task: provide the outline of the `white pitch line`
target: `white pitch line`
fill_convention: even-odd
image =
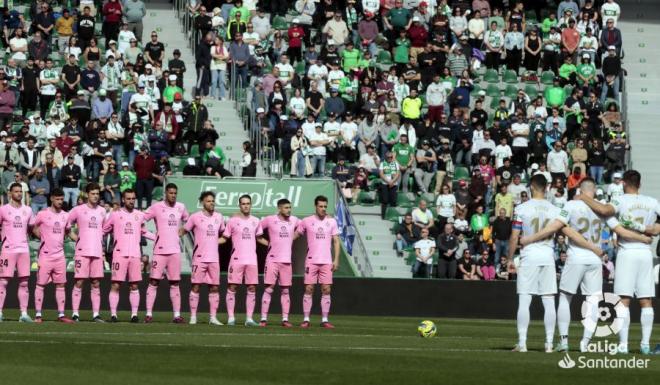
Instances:
[[[191,345],[167,343],[144,343],[122,342],[73,341],[49,341],[27,340],[0,340],[0,343],[50,344],[97,345],[123,346],[144,347],[172,347],[187,348],[185,347],[197,348],[201,347],[206,348],[238,349],[279,350],[312,350],[325,351],[329,350],[342,351],[402,351],[425,352],[429,351],[446,352],[484,352],[503,353],[507,351],[492,349],[474,349],[432,348],[387,347],[374,347],[362,346],[340,347],[306,346],[257,345],[218,344]]]

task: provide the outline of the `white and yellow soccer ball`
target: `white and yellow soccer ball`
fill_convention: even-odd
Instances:
[[[425,321],[420,322],[417,329],[420,336],[424,338],[431,338],[435,336],[437,331],[436,325],[432,321],[428,320],[423,320]]]

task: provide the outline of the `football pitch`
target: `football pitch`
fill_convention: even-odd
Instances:
[[[10,319],[0,324],[0,384],[225,384],[342,384],[513,384],[522,383],[545,384],[563,383],[574,384],[655,383],[660,373],[660,356],[643,357],[638,354],[639,327],[633,324],[630,335],[632,354],[625,356],[608,356],[604,353],[584,354],[573,351],[569,355],[577,362],[579,356],[597,359],[650,358],[647,369],[614,369],[560,368],[557,363],[564,357],[563,353],[543,354],[543,325],[539,320],[531,323],[528,341],[529,353],[510,353],[517,337],[514,320],[432,319],[439,329],[436,338],[422,339],[416,333],[418,318],[359,317],[355,316],[331,317],[336,329],[326,330],[318,327],[318,319],[313,318],[313,327],[306,330],[295,327],[287,330],[275,323],[265,328],[209,326],[205,315],[199,315],[199,325],[178,325],[169,323],[169,314],[157,314],[153,324],[131,324],[126,322],[99,324],[84,322],[73,325],[45,322],[41,324],[21,324],[16,321],[17,311],[7,311],[4,316]],[[581,333],[581,325],[575,322],[571,327],[573,349]],[[48,310],[44,315],[46,320],[55,318],[55,314]],[[292,316],[292,322],[301,322],[300,316]],[[128,320],[128,314],[121,314],[119,319]],[[90,314],[82,313],[83,319],[89,319]],[[656,323],[656,335],[660,330]]]

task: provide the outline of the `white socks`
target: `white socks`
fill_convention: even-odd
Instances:
[[[557,310],[557,321],[558,329],[560,337],[560,342],[567,345],[568,341],[569,328],[571,319],[570,304],[573,295],[568,293],[560,292],[559,297],[559,302]]]
[[[529,307],[531,303],[532,296],[528,294],[519,294],[519,305],[517,315],[517,326],[519,338],[518,345],[520,347],[526,346],[527,332],[530,320],[530,316]]]
[[[647,346],[650,342],[650,338],[652,330],[654,318],[654,311],[653,307],[645,307],[641,309],[640,321],[642,330],[642,337],[641,344]]]
[[[554,336],[555,327],[557,318],[555,307],[555,297],[552,295],[546,295],[542,297],[542,301],[544,308],[544,323],[546,335],[546,344],[552,344]],[[569,313],[569,322],[570,320],[570,311]]]
[[[600,295],[591,295],[586,297],[587,315],[592,322],[592,327],[588,328],[585,326],[583,334],[583,340],[585,343],[590,341],[596,328],[599,317],[599,309]]]
[[[621,325],[621,329],[619,332],[619,344],[621,348],[627,348],[628,344],[628,335],[630,323],[630,317],[629,308],[625,306],[618,310],[617,311],[617,317],[618,323],[619,321]]]

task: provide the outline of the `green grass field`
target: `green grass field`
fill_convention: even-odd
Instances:
[[[9,311],[4,314],[8,320],[0,324],[0,384],[196,384],[342,384],[512,384],[527,383],[542,384],[559,383],[574,384],[655,383],[660,373],[660,356],[652,357],[647,369],[560,369],[557,364],[564,355],[542,353],[543,327],[539,321],[531,324],[528,346],[532,351],[525,354],[509,352],[516,340],[515,321],[509,320],[433,319],[438,328],[438,335],[430,340],[416,336],[416,327],[420,319],[376,317],[333,317],[336,330],[319,329],[316,318],[311,329],[284,329],[277,325],[261,328],[169,324],[169,314],[157,314],[155,324],[96,324],[87,322],[71,325],[48,322],[30,325],[16,323],[17,312]],[[640,329],[635,324],[631,332],[631,349],[636,357]],[[581,335],[580,325],[576,323],[571,330],[573,336]],[[45,319],[54,319],[54,312],[45,312]],[[207,321],[206,315],[199,315],[199,322]],[[576,361],[580,353],[572,351],[571,355]],[[603,354],[590,354],[589,357],[602,358]],[[300,316],[293,316],[292,321],[299,322]]]

